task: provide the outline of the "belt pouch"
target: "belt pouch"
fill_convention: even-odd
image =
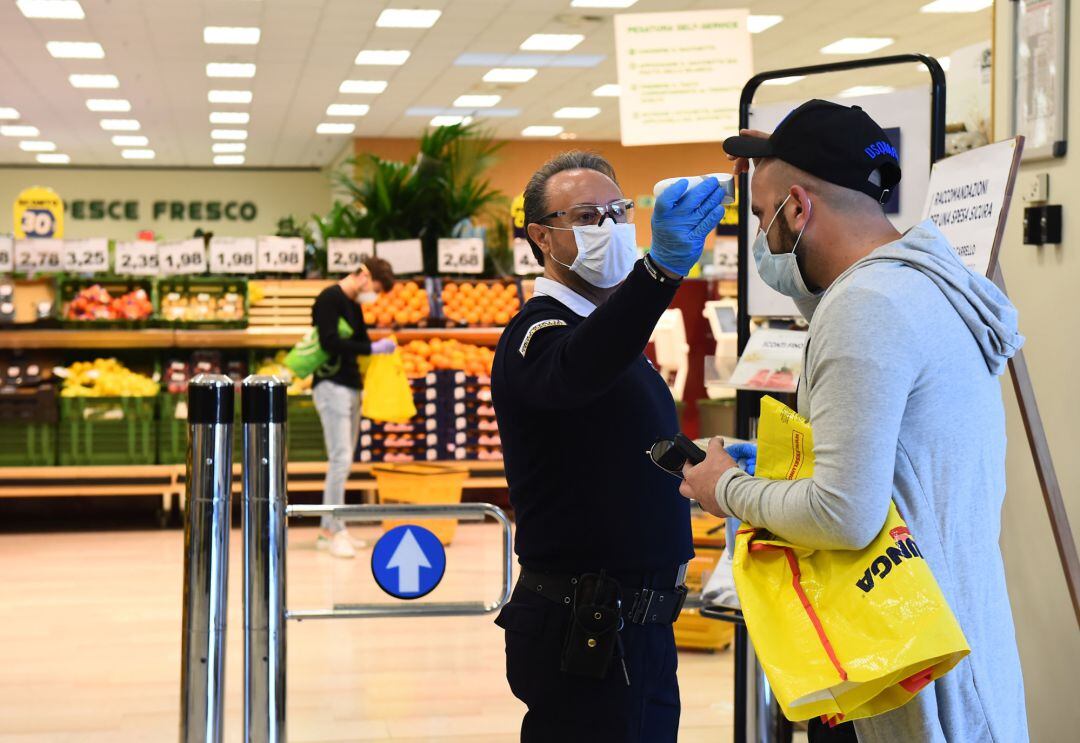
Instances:
[[[606,677],[614,654],[621,622],[621,593],[619,583],[602,572],[598,574],[583,574],[578,580],[575,588],[570,620],[561,660],[561,671],[571,674],[600,679]]]

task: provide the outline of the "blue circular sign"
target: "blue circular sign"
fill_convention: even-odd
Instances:
[[[414,525],[402,525],[389,530],[378,540],[372,552],[371,565],[375,581],[384,592],[399,599],[416,599],[426,595],[436,588],[444,576],[446,564],[445,550],[440,540],[430,530]]]

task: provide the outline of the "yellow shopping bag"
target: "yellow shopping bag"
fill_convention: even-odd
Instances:
[[[417,415],[411,386],[405,373],[400,349],[396,349],[393,353],[368,356],[360,358],[360,370],[364,377],[364,389],[361,412],[363,417],[380,422],[406,422]]]
[[[970,651],[962,632],[915,541],[893,503],[879,536],[864,551],[809,550],[787,542],[766,531],[744,524],[737,535],[734,557],[734,577],[748,631],[770,684],[785,715],[793,721],[820,716],[834,722],[877,715],[904,705],[928,684],[953,668]],[[809,422],[773,398],[762,399],[756,476],[772,479],[795,479],[811,477],[814,465],[812,432]]]

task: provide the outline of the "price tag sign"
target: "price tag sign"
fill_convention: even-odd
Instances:
[[[531,247],[527,240],[520,238],[515,238],[513,242],[514,254],[514,266],[515,274],[520,275],[533,275],[543,273],[543,268],[537,261],[534,255]]]
[[[9,236],[0,236],[0,272],[12,272],[14,269],[14,239]]]
[[[439,238],[438,243],[438,266],[440,272],[449,273],[474,273],[478,274],[483,272],[483,238]]]
[[[48,238],[50,239],[20,239],[15,241],[15,271],[25,273],[60,272],[62,268],[61,264],[62,240]]]
[[[211,273],[232,274],[249,274],[255,272],[256,260],[257,242],[255,238],[245,238],[213,237],[210,242],[209,251],[209,266]]]
[[[114,270],[117,274],[133,276],[156,276],[159,271],[158,246],[155,241],[133,241],[129,242],[117,242],[114,249]]]
[[[375,253],[378,257],[387,261],[391,266],[395,274],[401,275],[423,272],[423,258],[421,241],[418,239],[380,242],[375,245]]]
[[[364,258],[373,256],[375,252],[373,240],[366,238],[354,239],[330,238],[327,242],[327,269],[329,273],[349,273],[359,269]]]
[[[258,241],[257,258],[257,271],[273,273],[301,273],[304,268],[304,255],[305,247],[302,238],[274,237],[259,237]]]
[[[75,273],[107,273],[109,269],[109,259],[108,240],[104,238],[94,238],[96,239],[64,240],[61,259],[61,264],[64,271]]]
[[[159,275],[165,275],[199,274],[205,272],[207,265],[205,246],[203,238],[193,238],[188,240],[165,242],[158,245]]]

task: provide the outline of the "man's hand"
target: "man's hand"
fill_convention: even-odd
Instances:
[[[750,163],[748,158],[737,157],[732,155],[727,155],[728,159],[734,161],[733,172],[736,176],[740,174],[748,172]],[[740,136],[748,136],[768,139],[770,134],[759,130],[744,129],[739,132]]]
[[[685,464],[683,470],[684,480],[680,487],[680,494],[689,499],[698,502],[705,511],[717,517],[728,516],[719,509],[715,495],[716,486],[721,476],[730,469],[737,468],[737,463],[724,449],[722,437],[714,437],[709,443],[706,459],[697,465]]]

